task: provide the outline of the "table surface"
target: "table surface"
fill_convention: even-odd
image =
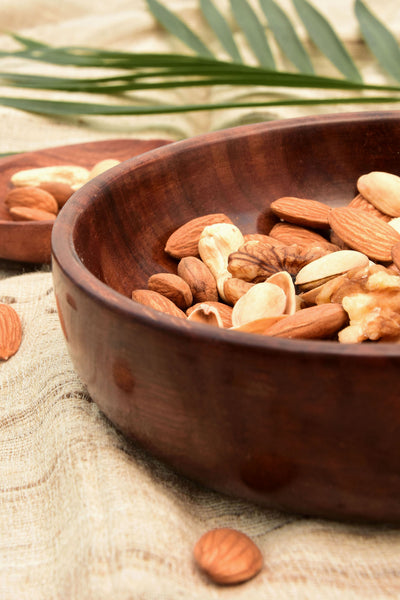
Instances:
[[[181,477],[118,433],[95,406],[75,372],[67,352],[57,314],[49,265],[25,265],[0,259],[0,302],[11,304],[22,318],[23,342],[17,354],[0,365],[0,598],[5,600],[76,599],[194,600],[208,598],[289,600],[322,598],[329,600],[400,598],[400,533],[397,527],[326,521],[270,510],[213,492]],[[285,118],[318,112],[360,110],[358,106],[313,108],[288,107],[271,110],[240,110],[145,117],[91,117],[51,118],[0,107],[0,153],[26,152],[43,148],[117,138],[178,140],[211,130],[260,119]],[[54,44],[102,47],[140,51],[169,51],[183,48],[156,26],[143,1],[110,0],[106,3],[44,0],[3,0],[0,9],[1,28]],[[231,526],[248,534],[259,546],[266,562],[261,573],[249,583],[227,589],[213,585],[194,567],[192,552],[195,542],[207,529]],[[349,0],[320,0],[318,4],[345,41],[368,79],[380,82],[386,79],[360,41],[357,26]],[[200,15],[197,0],[163,0],[167,4],[207,39],[207,31]],[[397,0],[368,0],[368,6],[400,37],[400,8]],[[13,58],[6,61],[3,68],[36,74],[39,67]],[[199,101],[221,98],[225,94],[236,99],[244,90],[197,92]],[[161,101],[188,100],[193,91],[165,91],[157,97]],[[314,63],[329,74],[333,72],[314,48]],[[2,50],[16,46],[4,33],[0,41]],[[30,97],[63,97],[60,93],[35,92]],[[292,2],[283,0],[279,4],[293,16]],[[228,10],[228,1],[216,1],[223,12]],[[40,73],[53,72],[51,67],[40,65]],[[0,96],[15,94],[4,86]],[[238,43],[247,51],[238,33]],[[79,94],[79,100],[87,100],[86,94]],[[64,72],[75,73],[69,66]]]

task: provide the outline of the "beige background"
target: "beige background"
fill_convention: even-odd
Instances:
[[[24,274],[20,265],[1,263],[0,302],[10,303],[21,317],[24,334],[20,351],[0,367],[0,599],[7,600],[95,599],[100,600],[199,600],[228,598],[232,600],[297,600],[301,599],[352,600],[400,598],[400,535],[397,527],[348,524],[279,513],[225,497],[183,479],[119,435],[91,401],[77,377],[67,354],[55,307],[51,275],[46,269]],[[1,28],[60,45],[79,45],[126,49],[138,51],[180,48],[158,28],[139,0],[62,0],[2,0],[0,7]],[[114,137],[165,137],[179,139],[236,123],[265,118],[291,117],[308,111],[291,108],[274,111],[231,111],[145,118],[47,118],[0,107],[0,152],[20,151]],[[197,570],[192,561],[192,547],[202,533],[215,526],[233,526],[249,534],[262,549],[266,565],[258,577],[240,587],[221,588],[209,583]],[[346,40],[362,71],[370,80],[381,81],[385,79],[360,42],[350,0],[319,0],[318,5]],[[400,36],[400,2],[369,0],[368,5]],[[195,0],[168,0],[168,5],[195,26],[208,40]],[[51,67],[12,59],[2,61],[2,69],[53,73]],[[237,97],[241,90],[211,90],[211,98]],[[174,91],[158,96],[159,101],[187,99],[189,94]],[[0,49],[15,47],[6,35],[0,35]],[[20,90],[0,89],[0,95],[26,95]],[[332,73],[325,61],[315,54],[315,64]],[[206,99],[209,93],[198,92],[196,100]],[[282,0],[281,5],[291,11],[291,2]],[[52,95],[30,92],[31,96],[48,97]],[[222,1],[217,4],[225,10],[229,3]],[[323,112],[338,110],[331,106]]]

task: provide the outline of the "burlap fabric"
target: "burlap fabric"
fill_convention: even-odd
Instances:
[[[96,408],[73,370],[58,321],[49,268],[26,273],[21,265],[0,263],[0,302],[11,303],[21,317],[24,335],[20,352],[0,366],[0,599],[5,600],[117,599],[122,600],[196,600],[213,599],[280,600],[305,599],[348,600],[400,598],[400,534],[397,528],[340,523],[280,513],[217,494],[179,476],[120,435]],[[64,0],[58,4],[52,0],[2,0],[0,11],[2,29],[16,31],[51,42],[138,49],[162,49],[170,43],[145,10],[144,3],[125,0],[109,0],[105,2]],[[245,112],[136,119],[49,119],[0,108],[0,151],[17,151],[109,137],[183,137],[253,117]],[[192,546],[203,532],[217,526],[233,526],[253,537],[265,556],[265,566],[258,578],[238,587],[221,588],[209,583],[195,568],[192,558]],[[347,0],[322,0],[317,4],[328,13],[337,28],[356,43],[357,30]],[[368,2],[398,34],[400,27],[400,10],[397,0],[384,3]],[[201,27],[195,1],[179,0],[167,4]],[[383,75],[361,55],[364,66],[377,80]],[[0,40],[3,48],[11,44],[4,35]],[[9,61],[10,68],[18,67],[17,61]],[[278,116],[293,116],[293,109]],[[290,9],[289,1],[281,4]]]

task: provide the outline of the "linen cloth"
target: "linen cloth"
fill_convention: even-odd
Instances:
[[[17,354],[0,366],[0,600],[92,600],[203,600],[207,599],[286,600],[355,600],[400,598],[400,533],[398,528],[336,522],[282,513],[218,494],[182,477],[119,434],[95,406],[75,372],[67,352],[57,314],[49,266],[31,267],[0,261],[0,302],[10,303],[22,318],[23,342]],[[101,3],[94,0],[1,0],[0,21],[3,31],[13,31],[57,45],[78,45],[135,50],[169,50],[180,45],[157,26],[142,1],[110,0]],[[17,152],[52,146],[118,137],[178,139],[226,126],[257,119],[284,118],[307,113],[304,109],[287,108],[270,111],[229,111],[170,116],[101,118],[47,118],[0,107],[0,152]],[[264,555],[265,565],[260,575],[245,584],[224,588],[210,583],[195,567],[192,556],[193,545],[206,530],[227,525],[244,531],[256,542]],[[382,81],[384,77],[359,41],[357,27],[348,0],[319,0],[318,5],[348,44],[369,80]],[[167,5],[208,37],[195,0],[163,0]],[[400,36],[400,9],[398,1],[369,0],[368,5]],[[9,59],[5,68],[27,72],[53,72],[51,67]],[[241,90],[196,91],[196,102],[207,97],[237,97]],[[167,92],[160,95],[160,100],[189,97],[193,92]],[[0,36],[0,49],[16,46],[5,34]],[[22,91],[3,88],[0,95],[25,95]],[[63,97],[58,93],[36,92],[37,97]],[[311,112],[346,110],[350,108],[307,109]],[[281,5],[292,15],[292,4],[282,0]],[[217,6],[228,12],[228,2],[219,1]],[[316,64],[325,65],[314,49]],[[238,33],[238,42],[248,52]]]

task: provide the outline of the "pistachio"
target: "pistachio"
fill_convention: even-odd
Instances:
[[[282,315],[286,307],[287,300],[285,292],[278,286],[267,282],[263,282],[254,285],[237,301],[233,309],[232,316],[232,325],[236,327],[252,321],[266,317]]]
[[[302,289],[309,289],[315,287],[328,278],[337,276],[357,267],[362,267],[368,265],[369,261],[368,257],[361,252],[350,250],[342,250],[324,256],[313,261],[303,267],[298,273],[295,281],[296,285],[302,286]]]

